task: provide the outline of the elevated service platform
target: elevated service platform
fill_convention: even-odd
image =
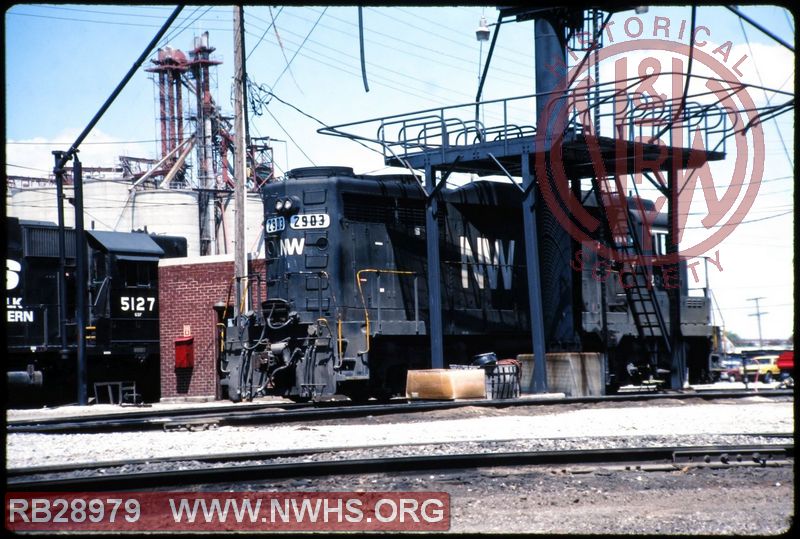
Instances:
[[[417,169],[432,168],[480,175],[521,175],[520,156],[542,153],[559,155],[570,178],[588,178],[624,170],[630,173],[644,169],[666,171],[673,169],[675,157],[679,158],[678,169],[698,166],[725,158],[727,140],[744,127],[735,122],[736,115],[705,94],[663,100],[627,91],[643,82],[646,77],[572,90],[563,97],[529,95],[432,109],[324,128],[321,133],[380,143],[386,165]],[[535,114],[537,99],[547,98],[559,112],[561,128],[550,128],[551,133],[542,133],[531,121]]]

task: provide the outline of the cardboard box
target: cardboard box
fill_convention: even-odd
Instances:
[[[569,353],[545,353],[548,391],[552,393],[564,393],[567,397],[590,396],[600,396],[605,394],[604,359],[600,353],[584,353],[573,352]],[[523,392],[527,392],[534,370],[534,354],[519,354],[516,359],[522,363],[521,383]]]
[[[427,370],[411,370],[407,372],[406,395],[408,399],[434,399],[445,400],[479,398],[485,398],[485,371],[481,369],[429,369]]]

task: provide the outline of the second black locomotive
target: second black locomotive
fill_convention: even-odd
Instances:
[[[6,365],[11,403],[55,404],[74,401],[76,394],[76,343],[75,291],[76,235],[73,229],[65,229],[65,307],[61,310],[58,274],[60,270],[59,229],[53,222],[19,220],[12,217],[7,220],[6,280],[7,284],[6,327],[7,354]],[[88,259],[88,321],[85,329],[89,388],[94,382],[113,381],[136,382],[139,397],[149,401],[157,400],[159,392],[159,350],[158,259],[166,257],[186,256],[186,238],[152,235],[142,232],[126,233],[90,230],[86,232]],[[67,314],[62,321],[61,311]]]

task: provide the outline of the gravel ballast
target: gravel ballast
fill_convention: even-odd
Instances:
[[[677,437],[712,434],[778,433],[793,432],[793,405],[790,399],[779,402],[761,397],[709,403],[702,401],[662,401],[658,403],[623,403],[498,409],[470,407],[419,414],[405,414],[303,424],[274,425],[250,427],[224,427],[196,432],[183,431],[161,432],[154,431],[86,434],[44,434],[14,433],[7,436],[7,468],[197,455],[349,446],[400,445],[413,443],[446,444],[457,442],[507,441],[571,438],[585,439],[615,437],[625,438],[646,436]]]
[[[755,397],[708,402],[700,399],[518,407],[504,409],[469,407],[430,412],[252,427],[223,427],[195,432],[184,430],[86,434],[7,434],[7,469],[39,466],[311,448],[354,447],[350,450],[276,459],[279,463],[302,460],[374,458],[395,455],[474,453],[667,446],[743,445],[785,443],[787,438],[768,435],[794,432],[793,399]],[[781,465],[710,468],[658,466],[650,470],[609,466],[518,466],[415,473],[365,474],[194,486],[196,490],[241,492],[420,491],[448,492],[451,502],[451,532],[470,533],[721,535],[775,535],[785,533],[794,523],[794,484],[793,461]],[[84,471],[79,474],[110,474],[134,471],[162,471],[205,466],[209,464],[183,459],[168,463],[131,464]]]

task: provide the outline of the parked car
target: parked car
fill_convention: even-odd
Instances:
[[[742,357],[730,355],[726,359],[719,360],[717,371],[719,381],[729,381],[733,382],[741,380],[740,368],[743,366]]]
[[[777,364],[778,355],[766,355],[762,356],[758,356],[746,359],[744,366],[739,369],[741,377],[747,376],[747,379],[751,381],[756,380],[769,383],[779,376],[780,370]]]

